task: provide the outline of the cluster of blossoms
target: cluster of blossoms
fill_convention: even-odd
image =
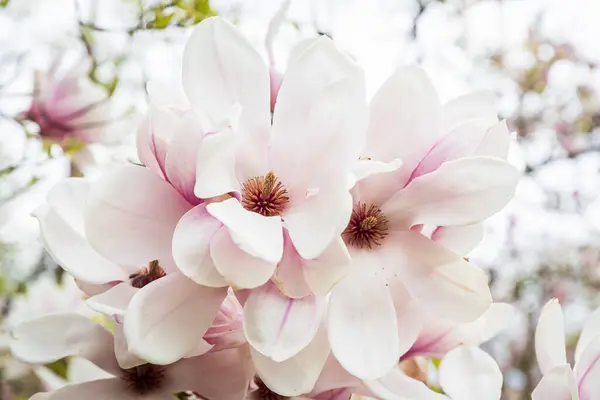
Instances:
[[[505,161],[510,141],[506,124],[498,119],[487,93],[467,95],[442,105],[423,71],[412,67],[397,69],[367,105],[363,71],[325,36],[308,43],[290,62],[272,107],[269,70],[260,55],[234,27],[220,18],[209,18],[194,30],[184,50],[182,81],[187,100],[182,103],[169,87],[153,82],[147,86],[151,104],[136,141],[140,165],[119,165],[95,180],[70,178],[56,186],[36,213],[48,253],[76,280],[92,310],[110,317],[114,323],[103,326],[80,314],[53,314],[20,323],[12,328],[11,349],[18,358],[33,363],[47,363],[69,356],[84,357],[101,369],[90,381],[35,395],[34,399],[114,398],[125,399],[167,399],[180,392],[192,392],[202,399],[348,399],[353,393],[381,399],[499,399],[503,376],[493,359],[477,347],[500,330],[511,311],[509,306],[492,302],[486,274],[463,257],[482,239],[481,222],[501,209],[512,197],[520,174]],[[443,358],[438,379],[445,396],[405,372],[404,363],[422,356]]]

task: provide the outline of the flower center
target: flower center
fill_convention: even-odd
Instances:
[[[158,260],[152,260],[148,265],[148,267],[144,268],[137,272],[129,276],[130,281],[132,287],[138,288],[142,288],[152,282],[167,275],[163,268],[159,264]]]
[[[342,235],[347,244],[355,247],[372,249],[375,246],[381,245],[381,241],[388,235],[388,220],[379,208],[374,205],[369,205],[359,202],[353,209],[350,220]]]
[[[274,216],[281,215],[289,200],[287,191],[283,185],[271,170],[263,177],[255,177],[248,180],[242,187],[242,205],[248,210],[266,216]]]
[[[125,370],[123,370],[122,378],[133,392],[139,395],[145,395],[159,389],[164,378],[164,369],[159,366],[151,364],[145,364]]]
[[[270,390],[264,383],[260,378],[256,377],[255,382],[258,388],[256,391],[252,392],[249,396],[249,400],[282,400],[289,399],[289,397],[283,396],[276,393]]]

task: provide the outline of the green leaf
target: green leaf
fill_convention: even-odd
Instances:
[[[53,363],[49,364],[46,365],[46,367],[59,376],[66,380],[68,378],[67,374],[68,368],[68,362],[66,358],[63,358]]]
[[[9,3],[10,0],[0,0],[0,7],[6,7]]]
[[[154,19],[147,24],[147,28],[158,29],[163,29],[167,27],[169,25],[175,14],[174,12],[169,13],[165,14],[161,11],[157,11],[155,15]]]

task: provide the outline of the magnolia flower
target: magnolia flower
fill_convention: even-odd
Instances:
[[[543,377],[531,395],[533,400],[563,400],[596,399],[600,390],[599,384],[600,362],[600,309],[595,310],[585,323],[577,344],[573,369],[567,362],[565,347],[565,331],[563,317],[560,304],[557,299],[552,299],[546,304],[541,313],[535,335],[535,344],[538,363]]]
[[[349,170],[360,153],[366,120],[363,72],[326,38],[316,40],[290,64],[280,90],[272,124],[269,109],[269,76],[267,67],[259,55],[232,25],[219,18],[211,18],[202,22],[192,34],[185,49],[183,69],[184,87],[193,109],[202,116],[208,131],[223,130],[205,137],[198,156],[195,196],[206,199],[225,195],[225,199],[197,207],[186,214],[178,225],[173,244],[174,256],[179,268],[198,283],[214,287],[231,285],[237,288],[255,288],[267,282],[282,259],[285,246],[292,248],[304,259],[314,259],[322,255],[331,245],[340,246],[336,239],[344,228],[351,211],[347,181]],[[350,261],[343,251],[332,251],[340,265]]]
[[[268,71],[261,57],[229,23],[216,17],[202,22],[190,37],[184,56],[183,80],[190,103],[209,133],[204,136],[199,152],[194,195],[208,201],[193,208],[178,223],[173,240],[173,256],[179,269],[197,283],[208,286],[253,289],[245,303],[244,332],[253,349],[277,363],[291,359],[313,342],[324,312],[323,297],[341,277],[350,261],[345,246],[339,237],[350,215],[351,200],[347,185],[349,170],[359,156],[366,119],[363,73],[326,38],[313,41],[291,62],[281,89],[271,125],[268,101]],[[317,373],[325,358],[310,363]],[[326,348],[307,354],[320,354],[330,349]],[[276,364],[270,365],[273,372],[280,367]]]
[[[444,242],[473,240],[471,235],[464,235],[475,224],[499,211],[513,196],[519,173],[504,160],[508,142],[508,132],[504,123],[499,123],[487,96],[482,94],[464,96],[442,107],[432,86],[423,72],[416,68],[401,68],[386,81],[371,101],[367,145],[355,171],[357,182],[352,190],[354,207],[350,221],[342,236],[352,256],[352,272],[332,289],[328,317],[328,332],[333,353],[348,372],[365,379],[376,379],[386,374],[415,341],[420,322],[408,302],[413,302],[425,313],[456,322],[470,322],[483,314],[492,302],[485,272],[444,246]],[[420,233],[425,227],[441,227],[428,238]]]
[[[94,184],[82,179],[73,178],[65,180],[50,191],[47,200],[35,213],[40,223],[41,231],[47,250],[62,267],[77,279],[81,287],[90,297],[86,303],[93,309],[115,317],[122,322],[129,349],[143,358],[156,364],[169,364],[183,357],[209,351],[212,346],[202,339],[202,335],[209,329],[227,295],[227,288],[211,288],[198,285],[179,273],[171,259],[170,238],[179,217],[191,206],[172,186],[149,170],[138,166],[119,167]],[[156,197],[147,198],[146,193],[154,193]],[[154,203],[157,198],[163,198],[164,202]],[[218,344],[217,336],[212,339]],[[129,193],[122,192],[129,187]],[[131,212],[138,205],[136,212]]]
[[[109,121],[110,117],[108,98],[106,90],[91,82],[87,75],[87,63],[81,63],[68,69],[60,68],[56,62],[47,73],[37,72],[35,76],[34,96],[29,110],[25,113],[24,117],[33,121],[39,125],[41,136],[52,141],[62,142],[69,139],[85,143],[96,142],[102,140],[106,133],[106,125]]]
[[[25,361],[36,363],[49,363],[68,356],[81,356],[107,372],[111,377],[68,386],[52,392],[36,394],[32,399],[50,399],[99,398],[99,397],[137,400],[146,399],[172,399],[173,393],[184,391],[193,391],[206,398],[239,400],[244,398],[253,373],[247,351],[244,347],[221,351],[187,359],[168,365],[154,365],[128,356],[118,336],[114,336],[102,327],[79,315],[73,314],[56,314],[25,322],[13,328],[11,346],[14,354]]]

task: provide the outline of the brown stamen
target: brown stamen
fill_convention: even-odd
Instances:
[[[359,202],[354,208],[349,222],[342,235],[345,240],[349,245],[360,248],[366,248],[370,249],[376,246],[381,245],[381,241],[388,235],[388,220],[379,208],[374,205],[367,206],[366,204]]]
[[[269,389],[260,378],[256,377],[255,382],[258,388],[254,391],[249,394],[248,400],[284,400],[289,399],[289,397],[283,396],[276,393]]]
[[[125,381],[130,390],[132,390],[135,394],[143,396],[159,389],[164,379],[164,369],[159,366],[151,364],[145,364],[125,370],[123,372],[121,379]]]
[[[248,210],[266,216],[272,216],[281,215],[289,201],[286,189],[272,171],[271,171],[263,177],[255,177],[248,180],[242,187],[242,205]]]
[[[129,279],[131,279],[131,286],[138,288],[142,288],[152,282],[167,275],[163,268],[159,264],[158,260],[154,260],[149,263],[148,267],[142,269],[136,273],[129,276]]]

